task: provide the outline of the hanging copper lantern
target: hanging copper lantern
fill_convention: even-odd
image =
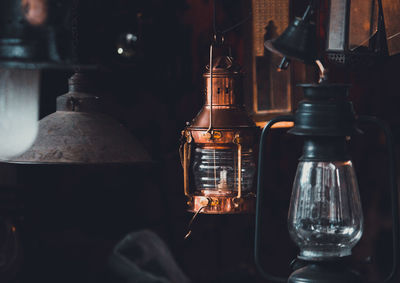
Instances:
[[[93,92],[93,86],[86,73],[75,73],[69,80],[69,92],[57,98],[57,111],[43,118],[39,123],[39,131],[35,142],[28,151],[7,161],[18,163],[65,164],[117,164],[148,162],[150,157],[138,141],[120,124],[109,116],[101,113],[100,99]]]
[[[182,132],[181,157],[184,174],[184,192],[188,200],[188,210],[192,212],[211,214],[225,214],[251,212],[254,207],[255,195],[252,190],[256,164],[254,160],[255,152],[255,146],[259,129],[245,111],[242,101],[242,73],[239,66],[232,57],[224,55],[212,59],[213,46],[210,46],[210,64],[203,75],[206,87],[205,92],[206,96],[205,103],[199,113]]]

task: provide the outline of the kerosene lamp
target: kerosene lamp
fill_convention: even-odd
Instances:
[[[228,49],[223,43],[223,37],[213,43],[210,47],[210,62],[203,76],[205,83],[205,103],[199,113],[186,127],[182,132],[182,140],[180,152],[184,175],[184,193],[187,198],[188,210],[195,213],[218,214],[244,213],[254,210],[255,196],[253,190],[253,186],[256,168],[255,159],[255,147],[259,130],[247,113],[242,103],[242,79],[243,75],[240,67],[229,54]],[[214,58],[213,53],[217,54]]]
[[[381,128],[385,135],[388,152],[393,230],[393,264],[391,273],[384,282],[390,282],[396,275],[399,250],[399,227],[397,182],[395,174],[395,157],[390,128],[375,117],[355,115],[352,104],[347,98],[350,85],[328,83],[326,70],[319,60],[314,60],[320,69],[320,79],[318,84],[303,84],[304,99],[298,104],[298,108],[294,116],[283,116],[275,118],[268,123],[261,134],[259,153],[257,195],[255,250],[255,262],[260,272],[266,279],[277,282],[301,283],[313,283],[366,282],[365,278],[350,267],[348,259],[352,253],[352,249],[361,238],[363,231],[363,215],[356,175],[347,148],[347,142],[351,136],[358,132],[358,126],[364,123],[371,123]],[[300,159],[293,187],[288,217],[288,228],[290,236],[300,249],[297,261],[293,266],[295,270],[287,279],[274,276],[266,272],[259,262],[259,256],[262,197],[264,185],[265,151],[267,135],[274,124],[283,121],[294,121],[294,126],[288,133],[304,138],[303,154]],[[317,54],[302,48],[304,52],[292,51],[289,57],[309,63],[308,58],[318,58]],[[300,25],[293,23],[287,30],[296,36],[303,33]],[[282,42],[286,45],[295,42],[288,32]],[[308,27],[305,34],[309,34],[312,29]],[[279,46],[275,46],[278,52],[285,54],[279,50]]]
[[[348,259],[352,249],[361,238],[363,230],[363,215],[355,172],[346,147],[348,138],[358,131],[357,124],[372,123],[384,130],[388,149],[389,167],[391,185],[393,229],[393,266],[392,273],[385,282],[389,282],[396,272],[397,268],[399,232],[397,186],[395,174],[395,158],[390,129],[383,123],[374,117],[364,116],[356,117],[351,102],[347,100],[349,85],[321,83],[301,85],[304,92],[304,99],[299,103],[297,111],[294,116],[286,116],[278,117],[267,124],[261,135],[259,159],[257,213],[255,246],[256,260],[259,269],[266,278],[285,283],[286,279],[276,278],[265,273],[258,260],[259,254],[260,212],[262,204],[261,199],[264,178],[266,137],[273,124],[282,121],[294,121],[294,126],[288,133],[304,138],[303,156],[301,156],[293,186],[288,218],[288,227],[291,238],[299,247],[298,263],[288,281],[292,283],[303,282],[365,282],[361,276],[349,268]]]

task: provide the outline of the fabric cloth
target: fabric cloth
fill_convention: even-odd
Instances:
[[[154,233],[150,231],[144,230],[145,231],[134,232],[129,234],[120,242],[115,247],[109,261],[109,267],[111,271],[113,283],[189,283],[190,281],[178,266],[165,243]]]

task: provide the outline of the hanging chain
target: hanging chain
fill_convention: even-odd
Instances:
[[[75,72],[79,72],[80,71],[79,62],[79,56],[78,52],[79,48],[79,31],[78,33],[79,27],[79,4],[80,0],[74,0],[72,3],[72,13],[71,11],[72,17],[71,21],[72,51],[72,63],[77,65],[75,68]]]

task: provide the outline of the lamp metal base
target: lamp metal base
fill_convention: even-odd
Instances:
[[[255,206],[255,195],[252,193],[248,193],[238,199],[236,194],[232,194],[222,195],[206,193],[202,192],[202,195],[196,195],[192,196],[188,203],[188,211],[195,213],[198,211],[205,214],[233,214],[250,213],[254,212]]]
[[[310,262],[305,262],[306,265],[294,271],[290,276],[287,283],[360,283],[362,282],[360,274],[350,269],[348,265],[344,260],[340,260],[336,261]]]

